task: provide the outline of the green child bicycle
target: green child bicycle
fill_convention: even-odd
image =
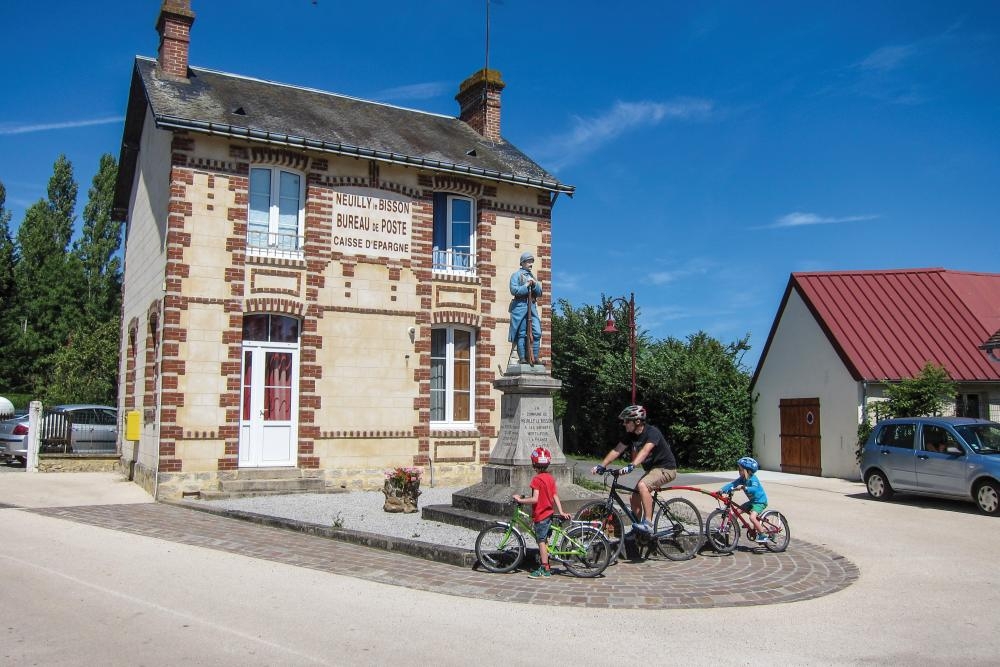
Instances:
[[[594,522],[586,521],[569,521],[569,527],[565,528],[554,520],[548,542],[549,557],[563,564],[568,571],[579,577],[591,578],[600,575],[611,562],[613,547]],[[483,529],[476,538],[475,551],[478,562],[490,572],[501,573],[511,572],[522,563],[526,552],[525,533],[534,536],[531,516],[512,501],[513,510],[510,521],[504,522],[499,521]]]

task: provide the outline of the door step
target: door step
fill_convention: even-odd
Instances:
[[[215,500],[250,497],[312,493],[334,493],[343,492],[347,490],[339,487],[328,487],[323,479],[315,477],[304,477],[301,470],[296,468],[259,468],[237,470],[235,479],[219,480],[219,490],[202,490],[198,497],[205,500]]]

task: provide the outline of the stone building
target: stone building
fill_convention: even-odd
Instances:
[[[495,70],[478,70],[458,87],[458,118],[428,113],[191,66],[187,60],[195,16],[188,0],[163,0],[157,24],[160,41],[158,58],[137,57],[132,74],[115,200],[115,217],[127,223],[119,409],[138,416],[138,440],[122,439],[122,465],[135,480],[159,499],[212,491],[245,475],[305,480],[317,486],[380,487],[386,468],[418,465],[436,484],[474,482],[498,434],[500,400],[492,383],[510,354],[507,280],[524,250],[536,254],[536,274],[547,290],[539,302],[543,323],[542,363],[550,359],[551,213],[559,194],[574,192],[500,136],[502,76]]]

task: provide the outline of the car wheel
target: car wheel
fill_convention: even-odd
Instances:
[[[885,476],[880,470],[874,470],[869,472],[866,478],[866,488],[869,495],[874,499],[882,501],[891,498],[893,494],[893,490]]]
[[[980,511],[989,515],[997,515],[1000,511],[1000,488],[996,482],[992,481],[984,481],[977,486],[975,492],[975,500]]]

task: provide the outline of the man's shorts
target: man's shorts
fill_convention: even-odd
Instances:
[[[767,506],[767,503],[752,503],[751,501],[747,501],[740,506],[744,511],[751,512],[755,512],[758,516],[764,511]]]
[[[651,491],[656,490],[668,484],[677,478],[677,469],[652,468],[638,481],[644,482]]]
[[[540,543],[544,541],[548,538],[551,528],[551,523],[552,519],[551,516],[539,522],[534,523],[534,530],[536,541]]]

